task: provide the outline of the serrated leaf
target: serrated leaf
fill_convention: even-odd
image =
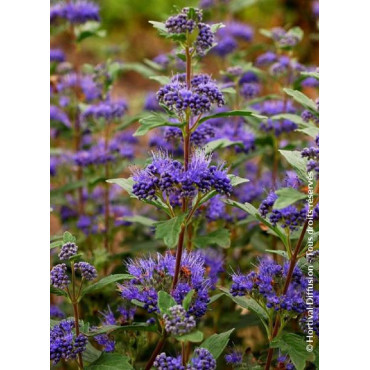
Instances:
[[[223,333],[218,334],[214,334],[205,340],[201,345],[201,347],[207,349],[212,355],[216,360],[222,353],[226,347],[229,341],[230,336],[234,330],[235,329],[232,329],[228,331]]]
[[[203,339],[203,332],[202,332],[198,330],[181,336],[176,336],[176,339],[183,342],[187,342],[198,343],[202,341]]]
[[[309,126],[304,128],[295,130],[295,131],[305,133],[307,135],[311,136],[312,138],[316,138],[319,134],[319,128],[315,126]]]
[[[76,239],[70,232],[66,231],[65,233],[64,231],[63,238],[63,242],[64,244],[69,243],[75,243],[76,241]]]
[[[234,117],[232,116],[246,117],[250,116],[261,119],[263,119],[268,118],[257,114],[251,111],[241,110],[233,110],[235,111],[222,112],[207,116],[202,118],[199,122],[200,124],[210,119],[224,117]]]
[[[307,183],[307,168],[306,161],[305,159],[301,157],[301,153],[299,151],[295,151],[279,150],[279,151],[293,168],[294,168],[299,178],[305,183]]]
[[[57,240],[58,241],[51,242],[50,245],[50,249],[57,248],[55,247],[60,247],[64,244],[63,241]]]
[[[245,297],[235,296],[235,297],[230,293],[228,289],[221,287],[218,288],[223,292],[237,304],[242,307],[252,311],[263,321],[267,321],[268,320],[268,316],[266,312],[254,299]]]
[[[295,366],[297,370],[304,370],[306,363],[306,361],[313,357],[311,353],[306,350],[306,343],[303,337],[296,334],[290,333],[283,333],[281,336],[276,338],[271,342],[270,347],[274,348],[278,348],[284,353],[288,354],[292,362]]]
[[[121,219],[129,222],[142,224],[142,225],[152,227],[157,221],[150,218],[138,215],[135,216],[128,216],[120,218]]]
[[[66,291],[63,290],[59,288],[57,288],[51,285],[50,288],[50,293],[53,294],[57,295],[58,296],[63,296],[67,297],[68,296],[66,292]]]
[[[214,302],[220,298],[225,294],[223,293],[219,293],[217,294],[216,294],[210,297],[209,304],[213,303]]]
[[[132,198],[139,199],[132,193],[134,181],[131,176],[130,178],[124,179],[126,178],[122,178],[112,179],[106,180],[106,182],[118,185],[119,186],[129,193],[129,194]],[[170,217],[171,215],[167,205],[161,200],[159,199],[155,199],[157,200],[142,200],[144,203],[153,205],[160,208],[166,212]]]
[[[230,247],[230,234],[229,230],[225,229],[218,229],[206,235],[202,236],[197,236],[194,240],[194,244],[199,247],[202,248],[206,247],[210,245],[216,245],[214,244],[221,246],[222,248],[226,248]]]
[[[134,136],[142,136],[144,135],[152,129],[164,126],[178,127],[182,126],[180,124],[172,123],[167,121],[167,117],[162,114],[158,113],[153,113],[153,114],[145,117],[139,120],[140,126],[136,131],[135,130]]]
[[[274,115],[269,118],[272,120],[276,120],[285,119],[293,122],[300,126],[304,126],[305,127],[307,125],[305,121],[303,120],[301,116],[295,114],[289,113],[282,113],[280,114]]]
[[[206,144],[204,148],[206,154],[208,154],[215,151],[216,149],[225,148],[234,145],[241,147],[243,147],[243,143],[240,141],[232,141],[228,139],[216,139],[218,140],[214,140]]]
[[[153,27],[165,33],[167,33],[167,29],[165,25],[165,23],[161,22],[153,21],[149,21],[149,23],[153,25]]]
[[[169,309],[177,304],[173,297],[171,295],[164,291],[159,291],[158,294],[158,307],[162,315],[168,313]]]
[[[108,183],[110,183],[115,184],[119,186],[124,189],[124,190],[130,194],[132,194],[132,190],[134,182],[134,181],[131,177],[126,179],[125,178],[109,179],[105,181]]]
[[[82,357],[84,362],[91,363],[95,361],[101,356],[102,352],[103,351],[100,351],[94,347],[92,345],[90,342],[88,342],[86,348],[84,352],[83,350]]]
[[[183,300],[182,305],[185,310],[188,311],[189,308],[192,300],[192,298],[195,292],[193,289],[188,292]]]
[[[297,102],[301,104],[303,106],[317,114],[317,108],[315,102],[313,101],[300,91],[287,88],[283,88],[284,92],[290,96]]]
[[[299,191],[293,188],[288,187],[286,188],[282,188],[275,191],[275,192],[278,196],[278,197],[273,206],[273,209],[275,209],[279,210],[287,207],[291,205],[300,200],[306,199],[307,195],[302,193]]]
[[[165,245],[171,248],[175,247],[178,241],[182,225],[184,220],[185,220],[186,214],[182,214],[165,221],[160,221],[155,223],[156,230],[155,233],[155,239],[163,239]]]
[[[91,364],[87,366],[88,369],[93,370],[134,370],[134,367],[130,363],[129,357],[116,353],[109,353],[103,352],[99,358]]]
[[[244,183],[249,182],[249,179],[243,178],[240,177],[232,174],[231,174],[227,176],[230,179],[231,183],[232,186],[234,187]]]
[[[115,274],[104,277],[97,282],[91,285],[84,288],[81,293],[81,299],[84,295],[94,293],[101,290],[107,286],[108,285],[118,281],[124,280],[128,280],[132,279],[132,276],[128,274]]]

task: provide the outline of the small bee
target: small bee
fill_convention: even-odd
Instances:
[[[183,266],[180,271],[183,276],[188,279],[191,277],[191,272],[189,268],[185,266]]]

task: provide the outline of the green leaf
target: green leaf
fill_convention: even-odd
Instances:
[[[134,323],[130,325],[125,325],[121,326],[117,325],[109,325],[101,327],[89,332],[84,333],[88,337],[93,337],[97,335],[105,334],[109,334],[118,331],[138,331],[157,332],[157,326],[155,325],[149,325],[146,323]]]
[[[224,28],[226,26],[222,23],[214,23],[216,24],[212,24],[211,27],[211,31],[212,33],[216,33],[220,28]]]
[[[196,330],[196,331],[180,336],[176,336],[175,338],[180,341],[185,342],[189,342],[198,343],[202,341],[203,339],[203,332]]]
[[[222,248],[226,248],[230,247],[230,231],[224,228],[223,229],[219,229],[212,232],[206,235],[202,236],[197,236],[194,240],[195,245],[202,248],[210,245],[215,244],[221,246]]]
[[[63,296],[67,297],[68,296],[66,292],[66,291],[63,290],[59,288],[57,288],[51,285],[50,288],[50,293],[53,294],[57,295],[58,296]]]
[[[116,125],[115,131],[118,132],[128,127],[134,123],[139,121],[140,119],[145,117],[149,113],[145,112],[141,112],[133,116],[128,116],[123,119],[122,123],[117,126]]]
[[[170,84],[171,80],[168,76],[151,76],[150,79],[153,80],[157,81],[158,82],[162,85]]]
[[[162,32],[167,33],[168,33],[167,29],[164,23],[162,22],[153,21],[149,21],[149,23],[153,25],[153,27]]]
[[[268,118],[263,116],[253,113],[255,112],[250,111],[240,110],[233,110],[235,111],[222,112],[208,116],[202,118],[199,122],[200,124],[210,119],[222,117],[226,117],[239,116],[246,117],[251,116],[256,118],[263,119]]]
[[[229,341],[229,338],[234,329],[232,329],[228,331],[220,334],[214,334],[205,340],[201,345],[201,347],[207,349],[212,355],[216,360],[222,353],[226,347]]]
[[[137,215],[135,216],[129,216],[123,217],[120,219],[130,222],[137,223],[141,224],[145,226],[149,226],[150,227],[154,225],[157,221],[143,216]]]
[[[82,356],[84,362],[91,363],[95,361],[101,356],[102,352],[103,351],[100,351],[94,347],[92,345],[90,342],[88,342],[85,351],[83,351]]]
[[[151,130],[155,128],[165,126],[178,127],[182,126],[180,124],[172,123],[167,121],[167,117],[162,114],[158,113],[154,113],[151,115],[143,118],[139,120],[140,126],[136,131],[135,130],[134,136],[142,136],[144,135]]]
[[[63,242],[64,244],[69,243],[75,243],[76,241],[76,237],[73,236],[70,232],[66,231],[65,233],[64,231],[63,238]]]
[[[304,370],[306,363],[306,361],[313,357],[311,353],[306,350],[306,343],[303,337],[296,334],[290,333],[283,333],[281,336],[274,339],[273,340],[270,345],[273,348],[279,348],[283,353],[287,353],[295,366],[299,370]]]
[[[249,179],[242,178],[238,176],[231,174],[229,174],[228,177],[230,179],[231,183],[232,186],[234,187],[244,183],[249,182]]]
[[[106,31],[100,28],[100,23],[98,22],[93,21],[89,21],[75,28],[76,30],[76,42],[80,42],[89,37],[95,36],[96,37],[105,37],[106,35]]]
[[[188,311],[189,308],[192,300],[192,298],[195,292],[193,289],[188,292],[183,300],[182,305],[185,310]]]
[[[276,120],[285,119],[293,122],[300,126],[306,127],[307,125],[307,123],[303,120],[301,116],[295,114],[289,113],[282,113],[280,114],[274,115],[269,118],[272,120]]]
[[[126,179],[124,178],[110,179],[106,180],[106,182],[118,185],[131,195],[133,187],[134,181],[131,177]]]
[[[85,287],[82,291],[81,295],[81,299],[84,295],[94,293],[99,291],[106,287],[108,285],[118,281],[124,280],[128,280],[132,279],[132,276],[128,274],[115,274],[104,277],[97,282],[89,286]]]
[[[312,77],[317,79],[318,81],[319,79],[319,73],[317,72],[312,72],[302,71],[301,74],[302,76],[307,77]]]
[[[259,212],[253,205],[249,203],[245,203],[243,204],[230,199],[228,199],[224,200],[225,203],[243,210],[257,220],[269,228],[271,232],[275,235],[279,237],[286,247],[288,246],[288,241],[283,229],[282,228],[278,226],[274,226],[266,219],[261,216]]]
[[[216,294],[210,297],[209,305],[210,304],[214,302],[224,295],[226,294],[223,293],[220,293]]]
[[[206,154],[208,154],[215,151],[216,149],[225,148],[234,145],[241,147],[243,146],[243,143],[240,141],[232,141],[228,139],[217,139],[206,144],[204,148]]]
[[[295,151],[279,150],[279,151],[293,168],[296,172],[299,178],[305,183],[307,183],[307,168],[306,161],[305,159],[301,157],[301,153],[299,151]]]
[[[228,289],[221,287],[218,288],[223,292],[237,304],[242,307],[249,310],[254,312],[262,321],[266,321],[268,320],[268,316],[266,312],[254,299],[245,297],[235,296],[235,297],[230,293]]]
[[[155,239],[163,239],[165,245],[171,248],[175,247],[178,241],[179,236],[183,222],[187,214],[182,214],[165,221],[160,221],[155,223],[156,230],[155,233]]]
[[[315,102],[313,101],[300,91],[287,88],[283,88],[284,92],[290,96],[297,102],[301,104],[301,105],[314,112],[317,114],[317,108]]]
[[[63,241],[59,240],[58,240],[56,241],[55,241],[51,243],[50,244],[50,249],[57,248],[55,247],[60,247],[64,244]]]
[[[159,308],[162,315],[168,313],[169,309],[177,304],[173,297],[171,295],[164,291],[159,291],[158,294],[158,308]]]
[[[134,370],[134,367],[130,363],[129,357],[116,353],[109,353],[103,352],[99,358],[91,364],[87,366],[88,369],[93,370]]]
[[[315,126],[307,126],[307,127],[300,129],[295,130],[295,131],[305,133],[307,135],[311,136],[312,138],[316,138],[319,134],[319,128]]]
[[[293,188],[288,187],[286,188],[282,188],[275,191],[275,192],[278,196],[278,197],[274,204],[273,209],[275,209],[279,210],[285,208],[294,203],[307,197],[307,195],[302,193],[299,191]]]
[[[134,181],[131,176],[130,178],[124,179],[126,178],[122,178],[112,179],[106,180],[106,182],[118,185],[119,186],[129,193],[129,194],[132,198],[139,199],[132,193]],[[166,212],[170,217],[171,215],[167,205],[164,202],[159,199],[155,200],[142,200],[144,203],[153,205],[160,208]]]

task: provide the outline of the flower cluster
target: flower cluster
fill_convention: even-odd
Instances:
[[[182,118],[188,108],[194,115],[199,115],[210,111],[213,104],[215,104],[220,107],[225,104],[223,95],[213,80],[207,75],[197,75],[193,77],[189,89],[185,80],[185,75],[179,74],[173,77],[170,84],[163,86],[157,93],[157,98],[159,102],[164,104],[169,110],[174,111]]]
[[[308,159],[307,166],[307,171],[309,172],[314,171],[318,180],[319,176],[319,139],[318,135],[315,141],[315,142],[317,146],[313,146],[306,148],[304,148],[301,152],[301,156]]]
[[[270,192],[267,197],[260,205],[259,210],[262,216],[265,218],[270,211],[269,220],[274,226],[279,223],[282,228],[289,228],[293,231],[303,224],[306,219],[307,211],[306,207],[299,209],[295,206],[291,205],[282,209],[271,209],[278,197],[274,192]]]
[[[169,312],[163,315],[165,326],[165,331],[175,336],[180,336],[190,332],[195,328],[196,322],[193,316],[187,314],[186,310],[180,305],[175,305],[169,309]]]
[[[185,368],[182,364],[182,361],[181,356],[175,357],[168,356],[163,352],[158,355],[157,356],[153,364],[154,367],[158,370],[171,370],[169,369],[178,370],[185,370]]]
[[[296,113],[296,110],[293,105],[292,101],[288,100],[287,101],[277,100],[270,100],[262,103],[253,105],[253,108],[263,115],[271,116],[276,115],[282,113]],[[278,136],[284,133],[288,133],[293,131],[298,128],[297,124],[289,120],[285,119],[273,120],[269,117],[266,121],[262,121],[260,127],[262,131],[269,132],[273,131],[275,135]]]
[[[77,254],[78,246],[74,243],[67,243],[63,245],[59,254],[59,256],[58,254],[60,260],[67,260],[71,257]]]
[[[97,272],[94,266],[86,262],[79,262],[75,264],[75,268],[80,271],[82,278],[83,278],[88,281],[94,280],[97,276]]]
[[[74,327],[75,329],[75,324],[73,320],[63,320],[52,328],[50,330],[50,360],[53,361],[53,365],[55,365],[62,359],[66,360],[75,359],[79,353],[85,351],[88,340],[84,334],[79,334],[77,337],[73,332]]]
[[[167,356],[164,352],[158,355],[154,361],[153,366],[158,370],[195,370],[212,370],[216,369],[216,361],[208,350],[204,348],[196,348],[192,358],[186,366],[182,365],[181,356],[175,357]]]
[[[192,358],[189,365],[188,365],[187,369],[192,370],[212,370],[216,369],[216,361],[208,350],[204,348],[196,348],[195,350]]]
[[[232,279],[233,283],[229,292],[234,296],[243,296],[246,294],[259,301],[263,300],[268,308],[272,308],[276,311],[284,311],[301,314],[305,312],[305,297],[307,285],[308,284],[304,274],[298,266],[294,267],[292,281],[286,294],[280,294],[289,268],[289,263],[286,263],[282,266],[268,259],[264,259],[260,261],[258,272],[253,271],[246,275],[237,273],[232,275]]]
[[[197,194],[205,194],[213,189],[220,194],[230,195],[232,191],[232,185],[222,164],[217,166],[210,165],[211,160],[211,156],[207,155],[201,150],[196,150],[192,156],[187,171],[179,161],[173,159],[163,152],[153,153],[152,163],[145,168],[134,172],[133,178],[135,182],[133,186],[133,193],[140,199],[156,199],[163,191],[166,195],[177,194],[188,197],[193,197]]]
[[[165,22],[165,26],[168,32],[174,34],[191,34],[196,28],[198,32],[194,44],[196,52],[200,55],[204,55],[208,49],[212,48],[214,41],[214,35],[209,25],[202,22],[202,11],[198,9],[190,8],[184,8],[178,15],[172,16]]]
[[[130,301],[134,299],[139,301],[144,304],[144,308],[150,312],[159,312],[157,305],[158,293],[159,290],[170,291],[171,286],[175,271],[175,256],[170,253],[163,255],[159,254],[146,258],[142,258],[135,260],[129,260],[127,263],[127,270],[134,278],[118,286],[121,293],[122,298]],[[182,256],[179,282],[173,292],[172,295],[177,304],[181,305],[183,300],[188,292],[194,288],[195,292],[187,314],[192,315],[198,318],[205,314],[209,300],[208,293],[210,282],[205,276],[204,258],[197,253],[193,252],[190,253],[184,252]]]
[[[62,289],[66,287],[70,282],[69,278],[66,272],[67,268],[66,264],[58,264],[52,268],[50,275],[51,275],[51,285],[52,285],[56,288]]]
[[[85,23],[89,21],[100,21],[99,8],[97,4],[84,0],[79,0],[63,3],[57,3],[51,6],[50,11],[50,22],[53,24],[62,19],[68,21],[73,24],[81,24]]]

